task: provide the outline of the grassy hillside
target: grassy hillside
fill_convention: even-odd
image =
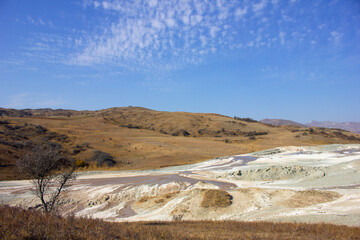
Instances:
[[[31,110],[0,109],[0,162],[1,180],[21,178],[15,171],[14,164],[15,160],[20,157],[29,149],[28,141],[35,143],[50,141],[61,145],[72,154],[75,159],[82,160],[90,164],[89,168],[93,169],[94,162],[90,161],[97,150],[110,154],[117,163],[114,169],[149,169],[175,165],[193,163],[221,156],[245,153],[282,146],[293,145],[311,145],[341,143],[360,143],[360,136],[349,132],[339,130],[320,128],[309,128],[293,126],[274,126],[258,122],[245,118],[234,118],[211,113],[161,112],[138,107],[127,107],[123,108],[113,108],[95,111],[53,110],[49,109]]]
[[[360,233],[360,227],[354,227],[340,226],[329,224],[307,224],[285,223],[249,222],[221,221],[191,221],[169,222],[147,222],[115,223],[105,222],[101,220],[70,217],[66,218],[34,211],[26,210],[1,205],[0,208],[0,239],[311,239],[359,239]]]

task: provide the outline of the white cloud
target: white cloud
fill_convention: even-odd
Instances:
[[[105,1],[101,3],[103,4],[102,5],[104,9],[109,9],[111,7],[109,3]]]
[[[164,24],[157,19],[153,19],[151,22],[152,26],[153,27],[157,29],[162,29],[164,26]]]
[[[292,12],[291,5],[281,6],[279,0],[230,1],[224,0],[209,1],[191,0],[151,0],[147,1],[135,0],[85,0],[91,2],[85,6],[98,10],[102,10],[103,21],[98,24],[104,28],[96,32],[90,31],[86,34],[73,37],[71,49],[74,54],[68,63],[78,65],[108,64],[109,63],[134,69],[150,69],[154,68],[169,69],[177,68],[189,63],[199,63],[209,55],[224,52],[232,52],[237,49],[244,49],[255,46],[269,48],[277,44],[282,46],[287,43],[302,44],[314,44],[313,39],[317,45],[319,40],[315,35],[317,31],[307,31],[324,23],[317,22],[310,26],[306,26],[306,23],[300,22],[295,18],[290,18]],[[333,42],[339,42],[343,35],[332,32],[328,38]],[[273,30],[280,27],[280,33]],[[251,29],[257,30],[249,34]]]
[[[58,97],[54,98],[50,98],[47,96],[36,94],[24,93],[21,93],[10,96],[8,103],[5,107],[8,108],[24,109],[25,108],[51,108],[58,107],[64,104],[64,101],[60,98]]]
[[[202,35],[199,37],[202,44],[202,47],[205,47],[207,43],[207,38],[204,36]]]
[[[176,25],[176,21],[172,18],[167,18],[165,21],[168,27],[175,27]]]
[[[185,24],[189,24],[190,20],[189,18],[191,17],[188,15],[184,15],[182,18],[183,23]]]
[[[93,3],[95,8],[98,8],[100,5],[101,4],[97,1],[93,1],[95,2]]]
[[[211,26],[210,29],[210,33],[211,37],[215,38],[218,31],[220,31],[220,28],[215,26]]]
[[[43,20],[41,17],[39,17],[36,19],[28,15],[26,16],[27,22],[28,23],[29,23],[36,26],[46,26],[46,22],[44,21]],[[51,25],[50,22],[49,23],[48,21],[49,25]]]
[[[38,20],[39,24],[43,26],[45,25],[45,23],[39,16]]]
[[[282,30],[279,34],[280,41],[281,45],[284,45],[285,43],[285,32],[282,32]]]
[[[330,31],[330,37],[328,39],[335,44],[339,44],[343,35],[342,33],[336,31],[332,31],[331,33]]]
[[[235,16],[237,20],[243,17],[247,12],[247,8],[241,9],[243,8],[237,8],[235,11]]]
[[[242,1],[224,0],[83,0],[83,7],[99,12],[90,17],[97,22],[92,26],[82,29],[64,29],[54,34],[38,34],[34,31],[27,44],[20,46],[21,52],[18,56],[2,60],[15,67],[16,63],[26,64],[31,63],[28,69],[35,66],[42,68],[40,62],[63,63],[71,65],[114,65],[129,69],[144,71],[148,69],[177,69],[189,63],[200,63],[210,57],[219,54],[235,54],[240,53],[250,47],[263,47],[270,48],[275,46],[298,47],[325,44],[339,44],[344,38],[344,34],[337,29],[342,29],[340,25],[333,24],[322,17],[318,17],[319,7],[314,6],[313,11],[304,11],[304,6],[298,5],[299,1],[293,4],[277,0],[248,0]],[[39,26],[36,31],[42,31],[47,27],[53,26],[53,30],[59,30],[58,26],[47,19],[25,15],[17,20],[17,24],[31,24]],[[0,70],[4,72],[8,68],[0,65]],[[84,16],[91,11],[84,11]]]
[[[326,24],[322,24],[318,25],[318,28],[321,30],[326,27]]]
[[[261,0],[261,1],[257,3],[253,3],[252,8],[252,10],[255,12],[253,13],[260,14],[261,14],[262,10],[266,7],[267,3],[267,1],[265,0]]]
[[[149,0],[149,6],[151,7],[155,7],[157,4],[157,0]]]
[[[279,0],[271,0],[271,2],[275,7],[279,2]]]

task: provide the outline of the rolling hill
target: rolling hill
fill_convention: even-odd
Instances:
[[[248,118],[230,117],[212,113],[164,112],[138,107],[123,107],[121,108],[112,108],[95,111],[87,111],[40,109],[31,109],[19,110],[0,108],[0,165],[1,180],[23,178],[16,171],[14,163],[19,158],[27,151],[31,150],[31,145],[46,142],[60,145],[71,154],[73,158],[84,161],[90,165],[88,169],[97,169],[95,153],[99,151],[109,154],[117,163],[112,169],[128,170],[133,169],[154,169],[169,166],[193,163],[217,157],[251,152],[280,146],[295,145],[313,145],[339,143],[360,143],[360,136],[343,130],[294,126],[275,126],[258,122]],[[105,165],[99,168],[107,168]]]

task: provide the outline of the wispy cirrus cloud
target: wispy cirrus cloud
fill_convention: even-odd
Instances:
[[[180,65],[188,63],[200,63],[208,54],[215,54],[221,51],[237,48],[252,47],[247,38],[247,29],[238,24],[240,20],[246,21],[245,16],[250,15],[256,18],[268,6],[268,1],[264,0],[254,3],[241,3],[230,1],[208,1],[182,0],[174,1],[155,0],[147,2],[139,1],[87,1],[87,7],[110,14],[116,14],[119,18],[110,24],[103,32],[95,36],[88,36],[83,46],[71,59],[71,64],[88,65],[108,63],[109,62],[132,66],[140,65],[152,68],[157,67],[168,69],[176,68]],[[261,38],[269,44],[273,43],[272,39]],[[255,18],[250,24],[253,25],[257,22]],[[259,39],[257,35],[254,40]]]
[[[330,35],[328,39],[335,44],[339,44],[341,39],[343,35],[343,33],[336,31],[332,31],[331,30]]]
[[[252,6],[253,11],[257,14],[261,14],[263,10],[266,6],[268,2],[266,1],[268,0],[262,0],[259,2],[254,2]]]
[[[262,48],[275,48],[303,46],[314,46],[318,44],[330,43],[341,44],[345,33],[338,32],[339,27],[334,23],[318,20],[315,16],[323,5],[309,9],[309,6],[303,6],[296,2],[286,2],[275,0],[234,1],[217,0],[212,1],[188,0],[151,0],[147,1],[133,0],[84,0],[83,5],[85,11],[89,10],[97,12],[92,20],[96,24],[85,29],[73,29],[60,33],[35,33],[27,45],[21,47],[23,51],[19,60],[26,61],[31,58],[31,62],[39,61],[64,64],[74,66],[107,66],[111,65],[123,67],[131,71],[146,71],[150,69],[155,69],[167,71],[180,68],[187,64],[197,64],[213,56],[231,54],[242,54],[248,50]],[[41,25],[49,20],[36,19],[28,17],[28,23]]]
[[[61,98],[57,97],[51,97],[43,95],[28,93],[29,92],[25,92],[21,93],[15,94],[9,97],[8,102],[5,106],[7,108],[14,108],[18,109],[31,108],[41,108],[48,107],[55,108],[60,106],[64,104],[65,103]]]

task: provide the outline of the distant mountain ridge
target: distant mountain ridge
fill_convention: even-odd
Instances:
[[[323,121],[312,121],[306,124],[306,125],[310,127],[317,127],[332,128],[336,128],[346,130],[355,133],[360,133],[360,122],[341,122]]]
[[[289,125],[303,127],[308,127],[307,125],[296,122],[290,120],[278,119],[264,119],[260,121],[260,122],[273,125]]]
[[[52,109],[48,108],[36,109],[20,109],[22,110],[4,108],[0,108],[0,116],[15,117],[29,117],[36,116],[40,117],[55,116],[65,116],[80,115],[81,113],[92,112],[90,111],[80,111],[64,109]]]
[[[289,120],[281,119],[264,119],[260,121],[260,122],[273,125],[290,125],[302,127],[316,127],[327,128],[340,129],[359,134],[360,132],[360,122],[343,122],[323,121],[312,121],[308,123],[304,124]]]

